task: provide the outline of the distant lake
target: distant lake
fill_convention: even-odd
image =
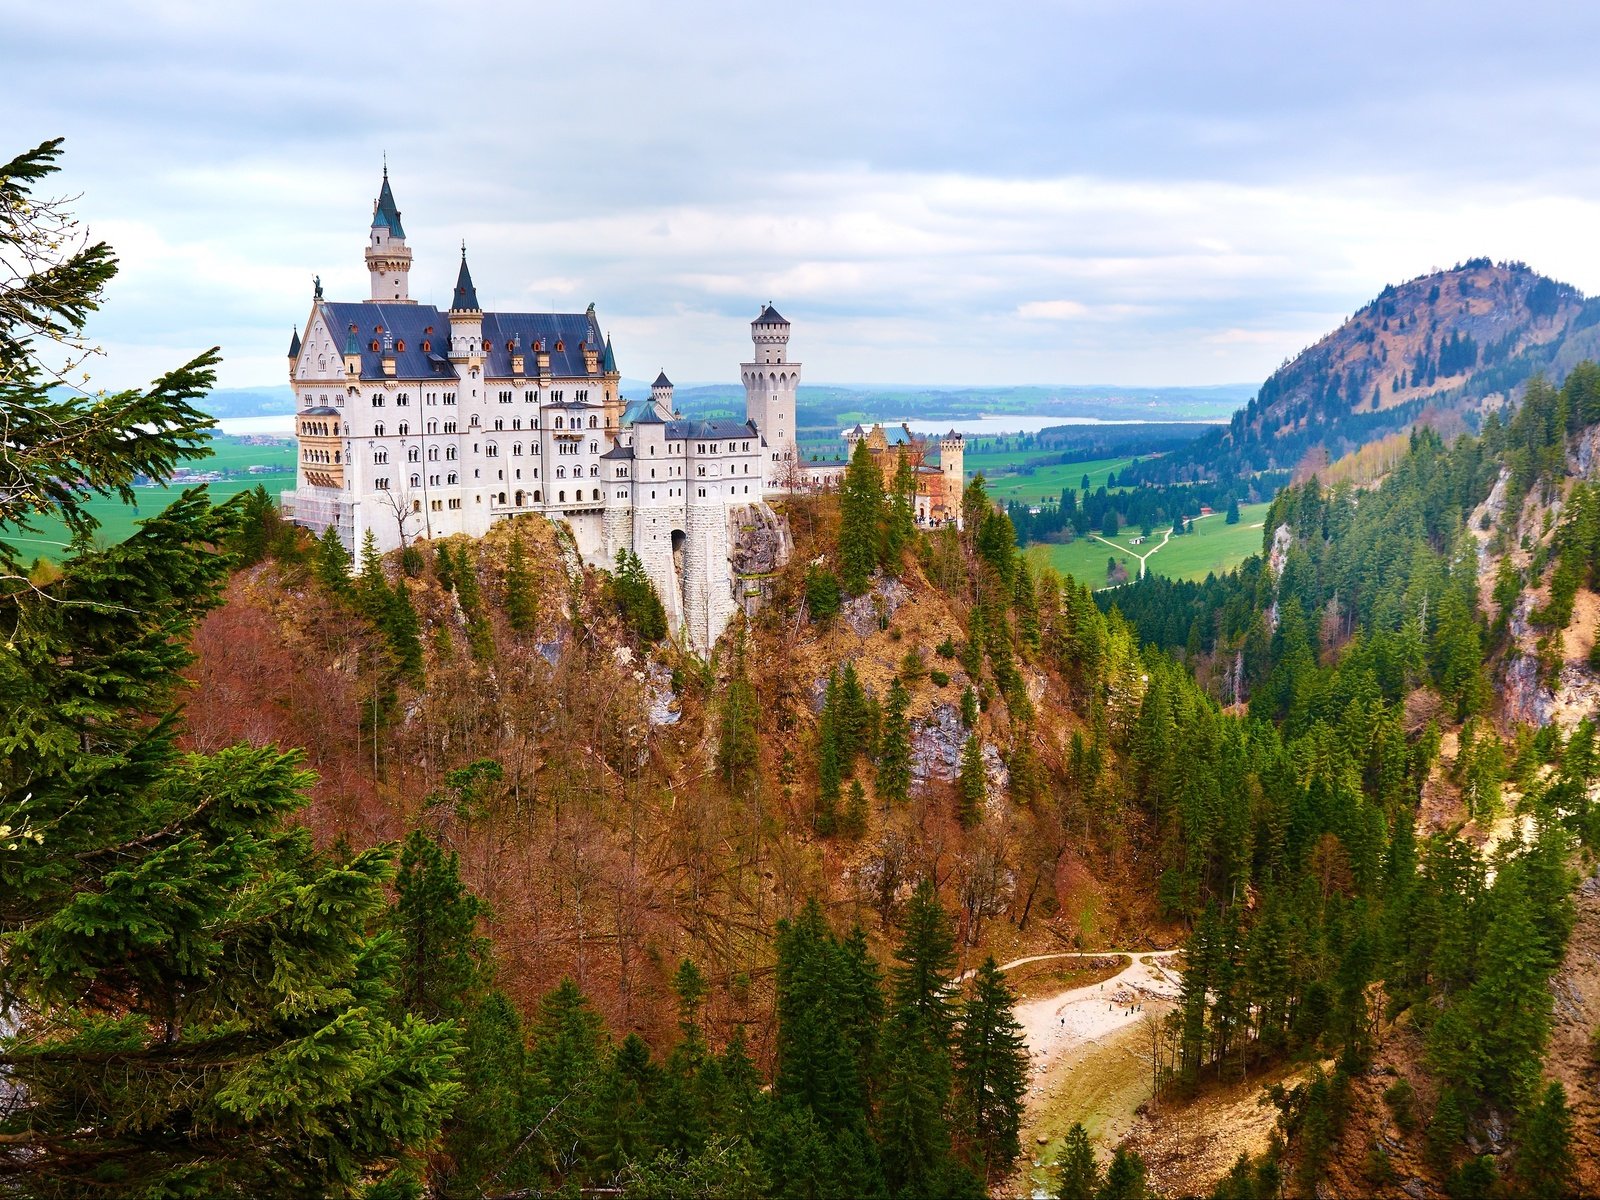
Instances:
[[[1085,416],[1045,416],[1000,414],[981,417],[939,420],[913,419],[880,421],[886,430],[897,429],[903,423],[918,435],[940,435],[952,429],[966,436],[999,436],[1024,433],[1036,433],[1048,428],[1064,426],[1132,426],[1154,424],[1222,424],[1226,421],[1193,418],[1153,420],[1145,419],[1107,419]],[[851,425],[840,429],[841,436],[855,426]],[[863,428],[870,428],[870,423],[863,423]]]
[[[285,414],[245,417],[219,418],[216,422],[218,431],[224,434],[236,436],[277,434],[288,437],[294,434],[294,414]]]

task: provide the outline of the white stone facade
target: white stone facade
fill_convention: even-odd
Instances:
[[[625,416],[614,354],[591,306],[584,314],[483,313],[463,255],[452,306],[443,310],[410,299],[407,282],[411,259],[386,175],[365,252],[373,294],[360,304],[324,300],[319,283],[309,318],[291,343],[289,374],[296,395],[299,456],[296,488],[282,496],[285,514],[319,534],[331,524],[353,552],[371,530],[382,550],[453,534],[482,535],[496,519],[532,512],[567,524],[584,559],[611,568],[620,549],[636,552],[664,602],[673,632],[701,651],[713,644],[738,606],[740,582],[731,560],[731,528],[746,505],[759,505],[774,476],[762,421],[773,421],[788,439],[779,453],[793,458],[793,389],[800,371],[784,357],[770,321],[756,346],[777,346],[772,382],[747,383],[748,422],[682,420],[673,412],[671,381],[658,377],[650,399]]]

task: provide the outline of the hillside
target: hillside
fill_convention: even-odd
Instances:
[[[1501,408],[1532,373],[1544,371],[1558,384],[1573,365],[1600,352],[1600,303],[1521,264],[1476,259],[1388,287],[1338,328],[1278,368],[1228,426],[1145,468],[1141,478],[1156,480],[1214,478],[1273,468],[1292,468],[1309,456],[1332,460],[1423,419],[1447,432],[1477,427],[1486,413]]]

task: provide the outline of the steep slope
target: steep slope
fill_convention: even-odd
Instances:
[[[1600,303],[1521,264],[1478,259],[1390,286],[1331,333],[1281,366],[1225,428],[1166,458],[1143,465],[1142,478],[1196,479],[1295,465],[1308,457],[1334,459],[1423,418],[1448,430],[1476,425],[1484,412],[1497,408],[1535,371],[1546,371],[1556,384],[1574,364],[1600,351]]]

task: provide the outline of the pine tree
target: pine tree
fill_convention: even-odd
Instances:
[[[382,625],[389,647],[401,672],[414,680],[421,680],[424,668],[420,621],[411,601],[409,588],[402,579],[392,589]]]
[[[963,1114],[963,1129],[970,1128],[979,1173],[991,1178],[1007,1170],[1021,1152],[1019,1133],[1028,1075],[1028,1053],[1022,1029],[1013,1016],[1015,997],[991,955],[976,971],[971,996],[964,1007],[956,1047],[958,1088]]]
[[[553,1183],[586,1179],[585,1170],[593,1164],[598,1134],[597,1111],[607,1053],[604,1026],[585,995],[569,977],[541,999],[527,1058],[530,1120],[537,1132],[530,1149],[537,1159],[541,1176]]]
[[[505,607],[509,624],[514,631],[526,634],[536,630],[538,614],[538,602],[531,575],[527,568],[524,548],[520,532],[513,534],[509,552],[505,585],[506,593]]]
[[[880,528],[884,506],[882,475],[865,442],[857,444],[841,485],[838,555],[841,583],[850,595],[861,595],[867,590],[872,572],[880,562]]]
[[[1144,1200],[1148,1195],[1145,1164],[1137,1153],[1118,1145],[1106,1170],[1103,1182],[1096,1194],[1096,1200]]]
[[[1067,1133],[1058,1163],[1060,1176],[1056,1200],[1093,1200],[1100,1186],[1101,1174],[1084,1125],[1075,1122]]]
[[[914,502],[916,488],[915,477],[908,455],[902,451],[897,454],[897,462],[884,519],[882,565],[889,574],[896,575],[904,553],[915,537],[916,525]]]
[[[337,595],[344,595],[350,591],[352,559],[339,537],[336,526],[330,522],[318,540],[314,568],[316,576],[328,590]]]
[[[908,904],[903,937],[895,955],[898,965],[889,972],[892,1001],[885,1036],[886,1075],[880,1109],[880,1130],[885,1176],[895,1195],[939,1196],[955,1176],[948,1117],[953,1085],[952,1044],[956,1015],[953,998],[954,939],[950,924],[931,882],[922,882]]]
[[[1225,524],[1230,525],[1239,524],[1241,517],[1239,506],[1236,498],[1230,496],[1225,518]]]
[[[972,687],[968,686],[963,691],[961,699],[961,718],[964,726],[970,730],[975,729],[979,711],[978,699],[976,693]]]
[[[859,779],[852,778],[838,822],[838,830],[847,837],[860,838],[865,833],[867,826],[867,800],[865,791]]]
[[[1514,1174],[1521,1193],[1535,1200],[1555,1200],[1573,1194],[1577,1162],[1573,1152],[1573,1118],[1567,1106],[1564,1088],[1559,1082],[1551,1082],[1523,1119],[1519,1132]]]
[[[364,534],[360,557],[360,567],[354,585],[357,606],[372,624],[380,628],[389,610],[392,598],[379,550],[375,533],[369,528]]]
[[[879,800],[885,804],[905,803],[909,798],[911,782],[911,753],[910,726],[907,714],[909,696],[898,678],[891,683],[880,741],[875,788]]]
[[[958,800],[958,818],[963,826],[970,828],[981,822],[987,795],[987,781],[982,748],[976,731],[970,734],[963,749],[957,786]]]
[[[457,1096],[455,1027],[392,1012],[394,955],[379,929],[394,864],[391,846],[351,855],[319,852],[294,814],[312,781],[293,754],[241,745],[212,754],[179,753],[181,672],[196,623],[221,601],[236,510],[213,509],[203,488],[186,490],[121,544],[95,549],[92,496],[132,497],[136,474],[167,482],[180,462],[200,455],[210,422],[193,404],[211,389],[217,357],[210,351],[142,390],[95,395],[54,387],[29,350],[37,338],[72,347],[116,265],[104,243],[76,248],[70,214],[31,191],[56,168],[57,140],[0,167],[0,257],[38,267],[18,283],[0,283],[0,425],[5,426],[7,479],[0,505],[0,622],[10,632],[0,659],[0,821],[13,831],[0,854],[0,1050],[8,1096],[0,1120],[0,1186],[31,1197],[167,1195],[347,1195],[415,1173],[407,1157],[433,1137]],[[32,583],[8,538],[42,515],[62,520],[75,540],[49,581]]]
[[[460,880],[458,858],[454,851],[447,853],[421,830],[414,830],[404,842],[395,884],[396,902],[389,921],[398,942],[397,1000],[404,1009],[429,1019],[460,1017],[490,981],[488,944],[476,928],[484,907]]]
[[[756,719],[758,702],[747,672],[744,643],[742,636],[736,653],[734,669],[720,700],[719,736],[717,761],[730,795],[743,795],[758,777],[760,752]]]
[[[447,592],[453,591],[455,587],[455,566],[449,546],[446,542],[441,541],[435,545],[435,569],[438,580],[442,589]]]
[[[443,1172],[441,1192],[445,1195],[475,1195],[487,1190],[486,1184],[492,1179],[499,1190],[529,1182],[528,1157],[516,1153],[529,1124],[525,1052],[520,1016],[504,993],[495,988],[471,1008],[464,1022],[461,1063],[463,1095],[445,1129],[444,1146],[451,1163]]]

